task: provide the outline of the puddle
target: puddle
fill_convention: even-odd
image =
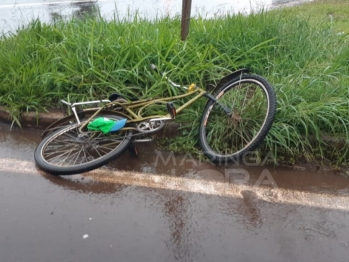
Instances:
[[[141,143],[137,144],[140,153],[138,157],[133,157],[127,152],[117,159],[107,165],[108,168],[118,170],[140,172],[152,174],[162,174],[169,177],[197,178],[203,180],[259,187],[280,188],[292,190],[313,192],[331,194],[349,195],[349,177],[337,175],[329,169],[322,169],[318,171],[305,168],[301,171],[270,164],[259,165],[251,160],[246,161],[242,160],[238,162],[229,164],[222,166],[217,166],[211,163],[198,160],[190,154],[181,155],[170,152],[160,151],[160,148],[153,142],[151,143]],[[272,158],[271,154],[268,158]]]
[[[211,163],[199,160],[189,153],[184,155],[180,155],[172,152],[163,151],[155,142],[149,142],[147,143],[136,143],[139,153],[139,157],[133,157],[130,153],[126,152],[118,158],[102,168],[98,169],[97,175],[81,175],[62,178],[48,175],[43,175],[48,179],[55,184],[80,191],[92,191],[102,193],[121,190],[115,183],[109,184],[108,181],[112,179],[113,171],[125,173],[129,173],[131,181],[132,173],[149,174],[149,182],[157,184],[153,180],[159,179],[177,181],[199,181],[204,184],[204,182],[224,184],[232,184],[253,187],[278,188],[281,189],[324,194],[335,194],[341,196],[349,196],[349,177],[346,177],[334,174],[330,169],[323,169],[319,171],[309,170],[305,169],[301,171],[270,164],[259,165],[250,160],[244,160],[223,166],[216,166]],[[0,124],[0,140],[1,146],[0,157],[27,161],[29,163],[33,161],[33,154],[36,146],[41,139],[41,130],[13,128],[11,131],[9,125]],[[267,157],[272,160],[272,154]],[[135,179],[139,179],[136,174]],[[117,184],[124,180],[120,180]]]

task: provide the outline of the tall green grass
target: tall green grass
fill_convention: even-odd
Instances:
[[[67,22],[59,21],[51,25],[43,24],[38,19],[12,36],[2,36],[0,43],[0,105],[8,106],[11,110],[14,120],[20,124],[20,114],[24,111],[42,111],[58,106],[60,99],[76,101],[105,98],[112,92],[118,92],[130,98],[145,98],[179,94],[180,91],[168,85],[166,81],[150,69],[149,64],[153,63],[159,66],[172,79],[183,84],[195,83],[208,89],[214,86],[218,80],[234,69],[248,67],[255,73],[262,75],[272,83],[277,93],[277,113],[275,122],[265,142],[262,153],[271,150],[281,159],[286,155],[295,161],[299,160],[301,156],[312,156],[322,160],[330,159],[333,163],[340,164],[348,163],[349,157],[347,147],[349,139],[348,125],[349,117],[348,65],[349,57],[348,38],[346,34],[340,34],[327,19],[319,20],[315,23],[307,17],[297,15],[287,10],[254,13],[247,16],[234,14],[208,19],[200,18],[192,19],[189,37],[185,42],[180,40],[180,18],[160,18],[153,21],[147,21],[135,15],[127,20],[116,18],[112,21],[107,21],[100,16],[81,19],[73,19]],[[205,100],[197,103],[180,116],[179,121],[191,124],[181,131],[186,135],[172,143],[172,149],[181,150],[192,150],[196,144],[198,123]],[[329,138],[340,138],[335,144]]]

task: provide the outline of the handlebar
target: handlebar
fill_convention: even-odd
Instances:
[[[92,104],[103,103],[109,103],[112,101],[108,100],[102,100],[88,101],[84,102],[70,103],[64,100],[61,100],[61,102],[73,108],[74,107],[80,105]]]
[[[183,86],[176,83],[169,79],[165,74],[165,73],[162,72],[158,70],[156,66],[153,64],[150,65],[150,66],[154,71],[158,73],[163,77],[174,87],[178,88],[182,88],[186,90],[189,88],[187,87]]]

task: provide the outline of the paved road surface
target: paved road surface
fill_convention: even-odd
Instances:
[[[127,154],[107,167],[85,174],[64,178],[47,175],[36,169],[33,160],[33,151],[40,140],[39,132],[31,130],[14,130],[10,132],[8,125],[0,125],[0,261],[46,262],[79,261],[89,262],[130,261],[259,261],[274,262],[285,261],[348,261],[349,238],[347,233],[349,229],[349,195],[348,178],[335,176],[329,172],[322,174],[289,171],[264,167],[257,168],[229,167],[230,172],[235,168],[248,171],[250,180],[243,183],[240,177],[228,179],[223,174],[223,169],[215,168],[207,164],[196,162],[189,157],[184,158],[177,156],[166,163],[167,155],[162,151],[163,161],[159,156],[156,146],[152,144],[140,149],[142,155],[135,160]],[[263,170],[269,170],[263,181],[276,183],[255,187]]]

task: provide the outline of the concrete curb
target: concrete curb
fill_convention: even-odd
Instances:
[[[40,113],[30,112],[22,113],[21,122],[22,128],[27,128],[44,129],[52,123],[57,120],[63,117],[63,113],[56,110],[51,111],[53,112],[47,112]],[[167,122],[162,130],[161,130],[153,134],[159,137],[174,137],[178,135],[181,127],[181,123],[171,122]],[[5,107],[0,107],[0,121],[10,124],[12,123],[12,118],[9,110]],[[328,138],[322,138],[329,143],[336,145],[341,145],[346,144],[344,140],[336,138],[326,137]],[[290,165],[281,165],[284,167],[293,170],[300,171],[313,170],[313,167],[309,168],[300,166]],[[347,176],[348,174],[346,170],[343,174]],[[321,168],[326,168],[325,166]],[[331,168],[328,169],[331,170]]]
[[[22,127],[27,128],[31,128],[44,129],[49,125],[55,121],[63,117],[63,113],[62,113],[58,111],[54,111],[50,112],[37,113],[33,112],[23,112],[21,115],[21,123]],[[13,119],[12,118],[9,110],[5,107],[0,107],[0,121],[11,124]]]
[[[21,128],[27,128],[44,129],[52,123],[57,120],[63,117],[64,115],[63,113],[57,110],[53,110],[50,112],[37,113],[33,112],[23,112],[21,116]],[[181,126],[181,124],[174,122],[165,123],[165,125],[163,129],[159,131],[154,133],[159,136],[163,136],[170,137],[178,135],[178,130]],[[9,110],[5,107],[0,107],[0,121],[6,123],[11,124],[13,119],[12,118]]]

